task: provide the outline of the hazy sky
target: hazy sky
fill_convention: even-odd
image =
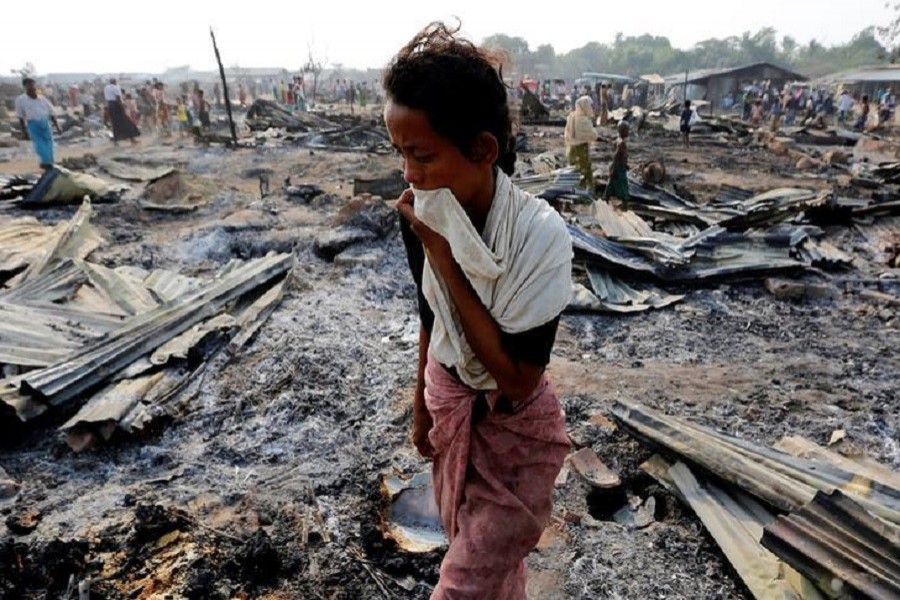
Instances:
[[[804,44],[813,38],[827,45],[845,42],[865,27],[887,23],[891,17],[882,0],[753,0],[742,2],[723,0],[643,0],[639,2],[527,1],[458,0],[442,3],[419,0],[379,0],[340,2],[335,0],[216,2],[201,0],[156,0],[149,2],[47,0],[32,7],[28,2],[3,2],[4,27],[0,39],[0,72],[4,75],[30,61],[41,74],[52,72],[159,72],[168,67],[186,65],[207,71],[215,65],[207,28],[214,26],[225,66],[298,68],[305,60],[310,46],[320,58],[354,68],[381,67],[414,33],[431,20],[461,18],[464,33],[476,41],[496,32],[526,38],[532,49],[549,42],[559,54],[593,41],[610,42],[618,31],[630,36],[645,33],[668,36],[675,46],[686,48],[703,39],[733,35],[771,25],[782,35],[791,35]],[[526,5],[535,6],[535,10],[517,10]]]

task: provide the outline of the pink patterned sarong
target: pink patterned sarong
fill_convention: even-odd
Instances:
[[[425,375],[427,407],[435,423],[428,437],[435,450],[433,473],[436,499],[450,546],[440,568],[440,578],[430,600],[525,600],[526,575],[524,559],[537,543],[551,516],[554,483],[569,449],[563,415],[552,385],[545,374],[531,396],[511,408],[498,391],[480,392],[464,385],[430,355]]]

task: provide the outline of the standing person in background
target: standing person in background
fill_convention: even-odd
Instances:
[[[164,84],[161,82],[157,82],[154,87],[153,94],[158,127],[161,134],[165,137],[171,136],[171,131],[169,107],[168,101],[165,93]]]
[[[860,130],[864,130],[867,124],[869,117],[870,110],[869,97],[868,95],[863,95],[862,97],[860,115],[855,124],[855,129]]]
[[[213,89],[213,93],[215,104],[217,107],[221,106],[221,90],[218,82],[215,82]]]
[[[771,108],[771,119],[770,130],[772,133],[776,133],[780,127],[780,123],[783,111],[783,106],[780,98],[776,96]]]
[[[185,137],[188,135],[190,127],[190,117],[188,109],[187,100],[186,96],[182,95],[177,98],[176,103],[176,118],[180,135],[180,137]]]
[[[839,123],[844,123],[847,117],[850,113],[853,105],[853,100],[848,91],[844,88],[841,92],[838,104],[838,119]]]
[[[577,171],[581,174],[580,184],[590,192],[594,193],[595,185],[589,151],[589,144],[597,140],[598,135],[592,124],[593,116],[592,102],[590,97],[582,96],[576,100],[574,110],[568,115],[564,133],[567,160],[569,164],[575,166]]]
[[[247,101],[247,91],[245,86],[243,82],[238,84],[238,96],[239,104],[243,109],[246,105]]]
[[[124,103],[127,117],[136,127],[140,121],[140,115],[137,102],[130,93],[126,93],[125,96]]]
[[[198,92],[198,106],[197,113],[201,128],[208,129],[211,127],[210,114],[210,107],[209,102],[205,100],[204,93],[201,88]]]
[[[156,127],[156,117],[155,102],[153,98],[153,93],[149,82],[148,82],[138,90],[138,109],[141,119],[141,126],[147,131],[153,131]]]
[[[118,141],[126,139],[130,140],[133,145],[137,143],[136,137],[140,136],[140,132],[135,124],[127,115],[122,92],[115,78],[111,78],[104,89],[104,96],[112,128],[114,145],[118,145]]]
[[[600,89],[599,101],[600,119],[600,126],[605,127],[608,123],[608,115],[610,108],[609,90],[606,84],[602,83]]]
[[[60,127],[54,113],[53,105],[43,96],[38,94],[34,79],[30,78],[23,78],[24,93],[15,100],[15,112],[20,124],[25,139],[31,139],[35,151],[39,159],[40,168],[47,169],[53,167],[54,157],[54,145],[50,122],[52,121],[57,133],[61,133]]]
[[[77,85],[73,84],[69,86],[67,91],[68,99],[68,103],[70,108],[74,109],[79,106],[78,99],[79,91]]]
[[[691,123],[693,116],[693,111],[691,108],[691,100],[685,100],[684,103],[680,118],[680,130],[682,134],[682,138],[685,148],[690,148],[690,143]]]
[[[498,70],[502,58],[461,39],[443,24],[435,23],[423,30],[392,59],[382,79],[387,97],[384,116],[390,138],[403,160],[404,177],[410,185],[397,202],[403,240],[413,280],[418,290],[420,327],[417,383],[413,398],[413,442],[420,453],[433,459],[435,498],[449,543],[431,600],[525,600],[527,579],[524,559],[537,543],[551,516],[554,483],[570,447],[560,404],[546,372],[561,313],[571,298],[572,243],[563,219],[545,202],[521,190],[509,179],[515,164],[515,145],[506,88]]]
[[[751,110],[751,114],[750,123],[755,127],[760,127],[763,118],[762,101],[756,99]]]
[[[627,140],[629,133],[629,127],[626,121],[620,121],[617,127],[618,137],[615,143],[615,150],[613,160],[609,167],[609,180],[604,193],[604,199],[608,200],[614,197],[622,201],[626,208],[630,197],[628,187],[628,157]]]

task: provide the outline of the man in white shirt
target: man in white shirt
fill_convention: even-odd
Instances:
[[[838,119],[842,124],[850,113],[854,101],[846,89],[841,92],[839,103]]]
[[[119,87],[115,78],[111,78],[108,83],[104,88],[104,98],[106,102],[114,102],[122,97],[121,89]]]
[[[108,115],[113,132],[113,142],[117,145],[119,140],[128,139],[134,144],[138,143],[136,139],[140,134],[140,132],[136,125],[128,116],[125,109],[122,92],[115,78],[111,78],[108,83],[104,88],[104,98],[107,104]]]
[[[50,124],[51,120],[58,134],[62,132],[54,113],[53,105],[44,97],[38,94],[36,88],[34,79],[24,78],[23,85],[25,92],[16,99],[15,106],[15,111],[26,139],[31,139],[42,169],[50,169],[53,164],[53,138]]]

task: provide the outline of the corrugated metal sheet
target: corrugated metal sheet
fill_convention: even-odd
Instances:
[[[568,309],[617,313],[630,313],[663,308],[683,299],[684,295],[668,294],[647,283],[631,284],[605,271],[588,264],[586,267],[590,289],[577,284]]]
[[[713,202],[718,205],[727,206],[739,205],[754,196],[754,192],[726,184],[721,184],[717,194]]]
[[[275,255],[256,260],[235,269],[224,279],[214,281],[181,302],[173,305],[163,305],[152,311],[135,317],[103,339],[86,346],[64,361],[27,375],[21,383],[25,392],[53,405],[61,405],[77,397],[149,352],[198,323],[215,315],[225,304],[259,286],[284,276],[293,266],[293,255]]]
[[[839,489],[849,494],[868,510],[892,523],[900,524],[900,490],[838,467],[802,459],[708,429],[675,417],[668,416],[635,403],[619,401],[613,407],[613,415],[630,433],[656,446],[660,446],[732,484],[736,485],[772,506],[785,511],[798,510],[813,499],[817,491],[829,492]]]
[[[775,70],[781,74],[780,79],[799,81],[805,81],[807,77],[767,62],[759,62],[746,65],[731,67],[702,69],[679,74],[673,74],[665,77],[666,85],[672,85],[683,84],[687,79],[687,83],[703,83],[712,78],[732,76],[739,76],[742,72],[763,69]]]
[[[622,245],[602,237],[593,235],[570,223],[567,227],[572,238],[573,246],[576,251],[576,255],[584,259],[595,261],[605,265],[611,269],[623,269],[656,275],[662,273],[662,267],[642,255],[627,248]]]
[[[900,82],[900,67],[894,66],[889,67],[875,67],[851,70],[829,75],[823,77],[818,81],[853,84],[871,82],[875,83],[882,82],[891,82],[895,83]]]
[[[869,598],[877,600],[895,600],[900,597],[900,529],[876,518],[839,490],[830,493],[818,492],[812,501],[793,514],[781,516],[765,527],[761,543],[812,581],[828,596],[834,598]]]
[[[764,506],[739,489],[725,488],[708,481],[702,481],[683,463],[679,462],[668,469],[668,474],[682,499],[694,510],[754,597],[760,600],[778,599],[783,600],[820,598],[808,580],[798,580],[788,575],[783,562],[759,543],[763,528],[775,518]]]

